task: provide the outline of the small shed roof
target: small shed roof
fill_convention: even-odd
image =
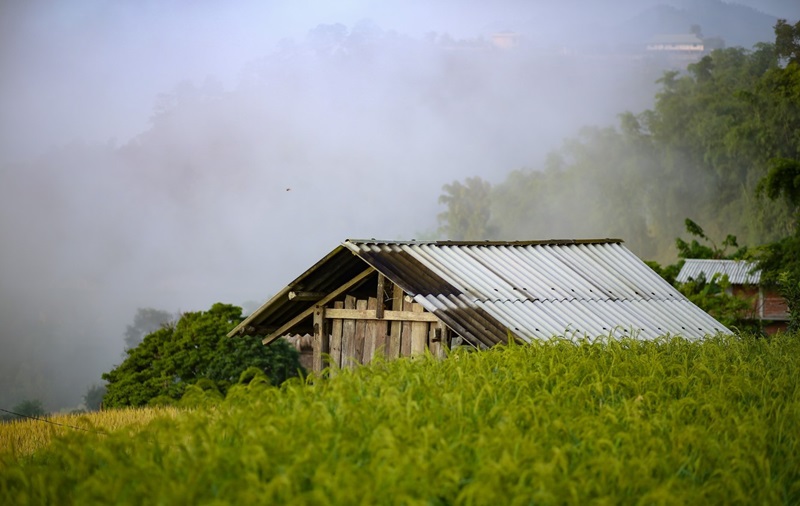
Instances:
[[[703,274],[707,280],[711,280],[715,274],[727,275],[731,284],[738,285],[759,285],[761,272],[756,269],[755,263],[739,260],[707,259],[687,259],[681,269],[675,280],[683,283],[693,279],[697,279]]]
[[[300,304],[288,302],[288,292],[298,289],[327,292],[355,277],[369,266],[399,286],[417,302],[469,341],[490,346],[506,340],[507,331],[526,341],[558,335],[618,336],[635,335],[648,340],[667,333],[692,338],[730,331],[687,299],[631,252],[618,239],[529,241],[523,242],[389,241],[350,239],[346,241],[294,281],[233,330],[230,335],[247,332],[254,328],[276,329],[315,303]]]

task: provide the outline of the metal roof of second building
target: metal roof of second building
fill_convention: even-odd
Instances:
[[[711,259],[686,259],[679,273],[676,278],[676,281],[684,283],[692,279],[697,279],[703,274],[706,280],[710,281],[715,274],[727,275],[731,284],[738,285],[758,285],[760,281],[760,272],[752,262],[737,260]]]
[[[569,240],[510,242],[398,241],[358,240],[347,240],[291,283],[234,329],[230,335],[247,332],[254,328],[278,329],[315,303],[290,302],[286,296],[293,290],[330,292],[370,267],[396,284],[449,327],[474,344],[490,345],[506,341],[508,332],[525,341],[562,336],[636,336],[648,340],[667,334],[696,338],[730,331],[687,299],[625,247],[620,240]]]

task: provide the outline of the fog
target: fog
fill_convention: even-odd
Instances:
[[[140,306],[176,312],[207,309],[213,302],[262,302],[346,238],[410,239],[436,236],[437,198],[444,183],[473,176],[499,182],[512,169],[539,167],[547,154],[584,125],[612,125],[620,112],[650,107],[662,67],[636,53],[647,30],[642,21],[657,2],[619,0],[404,2],[365,1],[229,2],[174,0],[164,2],[95,0],[67,2],[5,2],[0,8],[0,271],[0,407],[7,408],[24,399],[41,398],[49,410],[76,407],[87,388],[122,358],[124,329]],[[750,31],[707,34],[767,41],[775,16],[797,17],[795,3],[772,1]],[[492,35],[505,30],[519,34],[518,46],[506,50],[492,43]]]

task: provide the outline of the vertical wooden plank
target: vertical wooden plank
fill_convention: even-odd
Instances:
[[[398,358],[401,354],[401,334],[402,326],[400,321],[392,321],[391,323],[389,340],[386,353],[388,359],[391,360]],[[403,311],[403,292],[401,288],[394,284],[393,286],[392,311]]]
[[[441,321],[439,321],[436,327],[440,329],[440,345],[439,349],[438,358],[446,358],[447,354],[447,350],[449,350],[450,342],[452,335],[450,329]]]
[[[387,351],[389,344],[389,334],[388,336],[389,322],[386,320],[376,320],[375,323],[376,328],[375,331],[376,340],[374,357],[382,356],[386,356]]]
[[[424,354],[428,338],[428,322],[412,322],[411,327],[411,348],[410,353],[412,357],[422,355]],[[414,303],[412,305],[412,312],[419,313],[423,312],[423,308],[420,304]]]
[[[427,345],[430,352],[433,356],[438,358],[441,345],[440,338],[441,334],[441,330],[439,329],[437,324],[430,323],[428,333],[428,341]]]
[[[320,372],[323,368],[323,354],[329,353],[329,336],[326,323],[324,306],[317,305],[313,314],[314,324],[313,349],[313,355],[312,368],[314,372]]]
[[[384,315],[384,295],[385,279],[384,275],[379,273],[378,275],[377,288],[377,304],[375,308],[376,312],[376,319],[383,319]]]
[[[343,321],[342,319],[333,319],[330,324],[331,328],[331,340],[330,345],[331,365],[334,369],[342,367],[342,343]],[[337,301],[333,303],[335,309],[343,309],[344,305],[342,301]]]
[[[403,321],[401,327],[401,341],[400,356],[409,357],[411,356],[411,334],[412,322]],[[403,303],[403,311],[411,311],[412,307],[412,303],[404,300]]]
[[[366,320],[365,327],[365,337],[363,355],[363,362],[361,363],[368,364],[373,359],[377,345],[377,337],[376,333],[377,329],[377,320]],[[368,300],[367,310],[377,310],[378,303],[377,299],[371,297]]]
[[[351,367],[356,363],[354,358],[355,356],[355,330],[356,324],[355,320],[349,319],[343,320],[342,345],[342,352],[341,365],[343,368],[347,367]],[[355,297],[349,295],[345,297],[344,305],[344,309],[355,309],[356,303]]]
[[[366,320],[357,320],[354,337],[355,349],[354,354],[355,364],[364,364],[364,351],[366,328]],[[362,300],[360,299],[356,301],[356,309],[361,310],[366,310],[368,304],[367,300]]]

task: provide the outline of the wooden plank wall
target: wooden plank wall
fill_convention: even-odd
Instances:
[[[406,301],[395,294],[391,311],[378,311],[379,305],[377,298],[357,300],[352,296],[346,296],[344,302],[334,302],[333,308],[320,312],[326,320],[326,324],[320,324],[318,328],[330,332],[329,341],[321,337],[314,340],[315,347],[319,343],[321,349],[327,345],[330,356],[330,364],[320,364],[318,369],[315,361],[315,370],[319,370],[326,365],[331,365],[335,369],[370,363],[375,357],[382,355],[391,360],[403,356],[418,356],[424,354],[427,348],[435,357],[445,357],[445,343],[449,342],[449,330],[430,313],[426,313],[420,304]],[[381,312],[385,313],[385,319],[375,317]]]

